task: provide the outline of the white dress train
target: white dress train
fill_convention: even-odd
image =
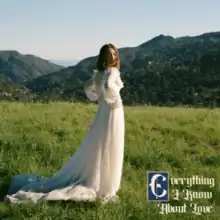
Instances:
[[[32,202],[36,203],[45,200],[63,200],[86,201],[93,201],[98,198],[105,199],[115,198],[120,186],[123,165],[124,145],[124,114],[122,102],[120,95],[120,91],[123,86],[118,69],[114,68],[109,68],[103,72],[95,72],[92,79],[85,87],[85,92],[88,98],[92,101],[98,101],[99,105],[98,110],[91,126],[87,134],[83,140],[80,146],[67,163],[51,178],[43,178],[42,176],[34,174],[25,174],[14,176],[12,179],[8,194],[5,197],[5,201],[12,203]]]

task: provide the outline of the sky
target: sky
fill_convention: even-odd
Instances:
[[[113,43],[119,48],[137,46],[160,34],[169,35],[174,37],[185,36],[193,36],[208,32],[220,31],[220,1],[218,0],[184,0],[0,0],[0,50],[16,50],[24,54],[32,54],[47,59],[72,60],[80,60],[89,56],[97,55],[101,46],[107,43]]]

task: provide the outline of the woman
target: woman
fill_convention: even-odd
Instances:
[[[120,95],[120,91],[123,86],[119,73],[120,61],[118,51],[116,47],[110,43],[102,47],[99,54],[97,65],[98,71],[94,72],[92,79],[85,84],[85,92],[88,98],[92,101],[98,101],[99,105],[97,114],[86,136],[80,146],[72,157],[53,177],[46,179],[37,175],[28,174],[15,176],[12,181],[8,195],[4,199],[11,203],[18,203],[26,201],[32,201],[36,203],[43,200],[56,200],[93,201],[99,198],[103,199],[107,201],[117,198],[116,194],[119,189],[121,179],[123,162],[124,146],[124,114],[122,102]]]

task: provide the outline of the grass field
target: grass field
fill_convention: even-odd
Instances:
[[[110,204],[104,205],[98,202],[92,203],[53,202],[39,204],[17,205],[6,205],[0,201],[0,220],[24,220],[28,219],[35,220],[65,220],[69,219],[80,220],[131,220],[190,219],[220,219],[220,144],[220,110],[147,107],[125,107],[126,134],[124,167],[121,188],[119,192],[120,200],[117,204]],[[11,175],[26,173],[37,173],[47,176],[53,175],[74,152],[83,138],[94,116],[97,107],[93,105],[74,104],[62,103],[38,104],[4,103],[0,103],[0,195],[2,199],[7,190]],[[198,175],[215,178],[215,188],[197,186],[194,190],[212,191],[213,195],[211,199],[207,200],[202,199],[194,202],[199,204],[214,205],[214,211],[210,214],[194,215],[190,211],[186,214],[178,214],[160,215],[157,203],[148,201],[146,195],[146,172],[151,170],[162,171],[169,171],[169,175],[173,177],[189,177],[193,175]],[[170,204],[176,205],[190,202],[182,200],[176,203],[171,197]]]

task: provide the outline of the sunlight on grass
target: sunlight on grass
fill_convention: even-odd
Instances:
[[[220,196],[219,192],[220,174],[220,158],[219,154],[220,146],[220,111],[208,109],[163,108],[155,107],[125,107],[125,114],[126,132],[124,166],[119,204],[109,204],[104,206],[98,203],[86,204],[67,202],[46,203],[35,205],[10,206],[0,203],[0,219],[22,219],[41,220],[81,219],[124,220],[169,219],[173,220],[180,219],[220,219]],[[7,190],[10,179],[12,175],[24,173],[38,173],[44,176],[51,176],[70,158],[84,137],[97,109],[96,105],[62,103],[38,104],[27,104],[2,102],[0,107],[0,194],[2,199]],[[190,214],[161,216],[156,203],[147,201],[146,194],[146,172],[151,170],[158,171],[169,171],[171,176],[180,177],[185,177],[193,175],[201,175],[215,178],[216,185],[213,191],[216,205],[214,213],[208,215],[194,216]]]

